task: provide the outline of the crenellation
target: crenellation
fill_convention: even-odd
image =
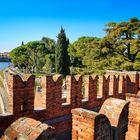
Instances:
[[[80,107],[82,102],[82,76],[78,76],[80,75],[76,76],[67,76],[66,78],[67,92],[67,97],[66,102],[70,104],[71,106],[71,108]]]
[[[139,82],[137,83],[139,75],[134,75],[130,76],[126,74],[104,75],[100,76],[96,75],[89,75],[83,76],[79,75],[75,76],[68,76],[64,79],[63,75],[46,76],[40,77],[41,93],[35,93],[35,76],[31,75],[25,78],[24,79],[17,75],[12,74],[8,74],[8,99],[9,103],[8,105],[9,111],[6,113],[11,115],[9,116],[0,116],[0,123],[1,125],[0,130],[2,131],[6,129],[12,122],[23,116],[30,117],[38,120],[43,121],[54,119],[60,117],[71,114],[71,109],[77,108],[81,108],[93,110],[99,110],[101,107],[104,101],[110,97],[116,98],[125,99],[125,94],[129,89],[131,85],[131,93],[133,90],[134,94],[138,90],[139,86]],[[49,125],[56,127],[56,133],[62,133],[68,130],[69,132],[71,129],[71,119],[62,120],[64,121],[54,123]],[[137,99],[130,97],[126,96],[131,102],[130,107],[140,105],[135,103],[135,100],[138,101]],[[62,98],[62,87],[65,83],[65,94],[66,94],[64,98]],[[128,128],[121,126],[125,132]],[[135,127],[139,128],[139,124],[135,124]],[[38,102],[40,102],[40,106],[35,105]],[[135,120],[139,120],[138,116]],[[132,125],[130,122],[128,126]],[[82,88],[84,83],[84,89]],[[83,93],[83,89],[84,91],[84,96]],[[130,114],[133,116],[133,113]],[[129,129],[131,130],[131,126]],[[118,132],[121,133],[122,131]]]
[[[23,96],[24,98],[23,105],[23,109],[29,111],[33,111],[34,109],[35,94],[34,90],[35,92],[35,76],[31,75],[28,79],[28,80],[23,83],[25,83],[24,86]]]
[[[41,97],[36,99],[37,104],[39,99],[40,101],[40,103],[39,108],[46,109],[47,105],[46,107],[46,76],[42,76],[41,78],[40,76],[40,83],[41,93],[36,93],[39,94],[38,97],[40,94]]]
[[[102,98],[104,93],[103,88],[104,90],[104,76],[99,76],[98,80],[97,89],[97,98]]]
[[[104,75],[103,78],[103,102],[107,97],[108,99],[110,91],[109,90],[110,88],[109,87],[113,84],[111,83],[110,85],[110,81],[111,77],[108,75]]]
[[[97,99],[97,88],[98,80],[98,76],[95,76],[91,75],[93,76],[88,75],[87,76],[86,75],[84,79],[85,87],[85,98],[87,99],[87,103],[86,104],[87,104],[87,108],[94,108],[92,107],[97,106],[97,102],[96,101]],[[85,104],[83,105],[86,106]],[[96,105],[94,104],[96,103]]]
[[[55,116],[59,116],[59,111],[61,110],[62,98],[61,99],[62,95],[61,97],[62,91],[62,76],[57,76],[57,78],[55,77],[57,79],[55,82],[52,76],[46,76],[46,108],[48,113],[50,117]]]
[[[113,96],[111,97],[115,97],[119,96],[119,93],[122,93],[122,90],[119,89],[119,82],[123,83],[121,82],[123,82],[119,75],[114,75],[113,78],[113,84],[112,82],[113,86]],[[120,90],[120,91],[119,92],[119,90]]]
[[[110,75],[109,78],[109,93],[108,91],[109,95],[110,96],[114,95],[114,84],[116,81],[115,80],[115,76],[114,75]]]
[[[124,76],[120,75],[118,75],[118,80],[117,78],[118,86],[118,94],[124,93],[123,92],[123,82]]]

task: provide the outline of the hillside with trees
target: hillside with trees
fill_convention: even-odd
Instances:
[[[113,22],[107,23],[104,30],[106,34],[103,38],[93,37],[87,37],[85,36],[81,37],[76,41],[70,44],[69,40],[66,36],[65,30],[62,27],[57,37],[57,42],[50,38],[44,37],[39,41],[33,41],[26,44],[22,43],[22,45],[12,50],[10,54],[13,64],[20,69],[24,68],[27,72],[34,73],[38,73],[42,71],[48,74],[53,73],[59,73],[64,75],[71,74],[89,74],[96,73],[101,74],[105,72],[105,70],[140,70],[140,20],[136,18],[132,18],[127,22],[117,22],[119,23]]]

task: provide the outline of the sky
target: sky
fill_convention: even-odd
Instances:
[[[112,21],[116,22],[125,21],[129,21],[130,18],[135,17],[140,18],[140,13],[139,8],[140,4],[140,0],[0,0],[0,52],[7,52],[11,51],[14,47],[20,46],[22,41],[25,43],[36,40],[41,40],[42,37],[48,37],[57,40],[56,37],[60,30],[62,25],[65,30],[66,34],[69,39],[71,43],[75,41],[82,36],[94,36],[101,37],[105,36],[105,32],[102,30],[105,28],[105,24]]]

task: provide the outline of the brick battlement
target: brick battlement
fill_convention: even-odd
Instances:
[[[129,117],[128,115],[129,119],[128,128],[128,132],[126,134],[126,140],[139,140],[140,138],[140,95],[133,95],[129,93],[130,94],[126,94],[126,100],[130,101],[129,112]]]
[[[79,108],[75,109],[72,110],[72,140],[80,140],[78,139],[87,140],[125,140],[125,134],[127,131],[128,121],[128,117],[129,101],[127,101],[120,99],[112,98],[108,98],[103,104],[99,112],[99,113],[83,109]]]
[[[100,108],[103,103],[107,98],[112,97],[116,98],[125,99],[125,93],[129,92],[133,93],[137,93],[139,89],[139,73],[129,73],[129,75],[125,74],[115,74],[100,76],[95,76],[91,75],[83,76],[79,75],[75,76],[67,76],[65,80],[65,92],[66,96],[64,97],[62,96],[64,91],[63,90],[64,79],[61,75],[47,76],[41,77],[40,84],[42,90],[41,93],[35,93],[35,82],[36,78],[32,75],[26,78],[22,78],[18,75],[8,74],[8,87],[9,91],[8,96],[8,115],[0,115],[0,125],[1,123],[0,130],[2,131],[6,129],[10,124],[19,118],[24,116],[33,118],[42,121],[48,121],[52,119],[62,117],[71,114],[71,109],[78,108],[83,108],[87,109],[92,110],[96,108]],[[63,121],[55,123],[53,125],[58,133],[63,132],[67,129],[71,129],[71,119],[68,121]],[[38,102],[41,104],[39,107],[35,104]],[[37,97],[40,96],[40,98]]]

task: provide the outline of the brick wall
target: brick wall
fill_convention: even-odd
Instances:
[[[22,117],[20,118],[14,122],[6,129],[2,138],[3,140],[7,140],[24,139],[34,140],[36,139],[41,140],[45,139],[46,140],[54,140],[55,138],[54,128],[46,124],[44,124],[39,121],[37,121],[31,118]]]
[[[91,111],[80,108],[77,108],[72,110],[72,140],[100,140],[102,139],[107,140],[111,140],[112,136],[111,131],[111,126],[109,121],[106,116],[99,113],[98,113]]]
[[[113,98],[108,98],[103,104],[99,112],[99,113],[92,111],[86,110],[81,108],[77,108],[72,110],[72,140],[80,140],[78,139],[85,140],[125,140],[125,136],[127,131],[128,121],[128,111],[129,101]]]
[[[125,78],[125,92],[128,93],[132,93],[137,94],[138,91],[140,86],[139,85],[140,83],[139,80],[140,82],[139,77],[140,72],[135,71],[131,71],[127,72],[128,71],[124,72],[126,71],[123,72],[115,71],[107,71],[107,74],[110,75],[118,75],[126,77]]]
[[[102,114],[106,115],[109,120],[112,127],[113,135],[113,140],[125,140],[125,135],[128,129],[128,113],[129,105],[129,101],[124,100],[120,99],[112,98],[108,98],[103,104],[99,112]]]
[[[83,99],[82,91],[82,87],[83,77],[79,75],[77,76],[67,76],[66,79],[66,88],[67,86],[66,92],[67,94],[66,99],[62,99],[62,89],[63,77],[60,75],[42,77],[42,81],[41,83],[43,96],[38,100],[35,96],[35,77],[33,76],[29,76],[21,79],[20,76],[16,75],[10,75],[9,73],[8,80],[8,86],[9,92],[8,96],[9,104],[9,112],[7,113],[11,116],[8,116],[4,115],[0,116],[0,125],[1,123],[0,130],[2,131],[8,127],[10,123],[23,116],[30,117],[34,118],[38,120],[43,121],[49,120],[66,115],[71,114],[71,109],[73,109],[77,107],[81,107],[87,109],[91,109],[91,110],[98,107],[100,108],[104,101],[109,97],[113,97],[123,99],[125,99],[125,95],[127,87],[126,80],[127,80],[126,76],[118,75],[113,75],[111,78],[109,75],[103,76],[92,76],[94,75],[85,76],[84,80],[85,84],[85,99]],[[35,99],[39,102],[43,102],[42,104],[43,108],[35,108]],[[57,123],[52,125],[57,126],[56,132],[58,130],[59,132],[59,126],[61,127],[61,125],[58,126]],[[63,131],[68,129],[67,125],[66,127],[63,127]],[[137,90],[136,85],[138,86],[138,83],[133,85]],[[111,95],[109,91],[111,89]],[[71,122],[71,119],[67,120]],[[65,122],[67,124],[71,124],[66,122]],[[120,86],[120,91],[119,89]]]
[[[129,117],[128,130],[126,137],[126,140],[140,140],[140,95],[136,95],[128,94],[126,96],[126,100],[130,101],[129,113]]]

